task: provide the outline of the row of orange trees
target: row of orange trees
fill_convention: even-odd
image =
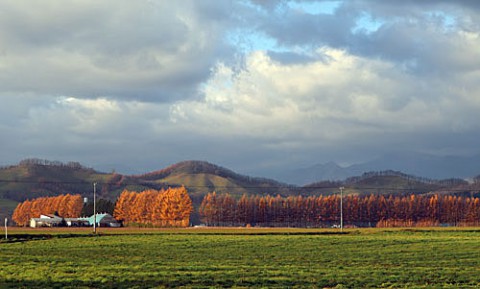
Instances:
[[[273,226],[322,227],[340,223],[340,199],[338,195],[320,196],[293,196],[287,197],[275,196],[243,195],[240,199],[228,194],[218,194],[214,192],[206,195],[199,208],[199,215],[204,223],[211,226],[236,226],[240,225]],[[417,195],[394,196],[374,195],[349,195],[343,198],[343,216],[345,224],[364,226],[408,226],[449,224],[454,225],[480,225],[480,198],[438,195],[421,196]],[[122,192],[117,200],[114,211],[114,217],[127,225],[154,226],[188,226],[193,207],[192,202],[185,187],[156,190],[147,190],[140,193],[126,190]],[[56,213],[63,217],[79,217],[83,206],[81,195],[67,195],[55,197],[44,197],[33,200],[28,200],[18,205],[13,214],[13,220],[20,226],[26,226],[31,218],[46,214]]]
[[[178,188],[171,188],[164,190],[147,190],[139,193],[126,190],[121,193],[116,203],[114,211],[114,217],[127,225],[170,226],[181,227],[188,226],[191,213],[193,209],[192,202],[185,188],[182,187]],[[68,218],[74,218],[80,216],[83,206],[82,197],[79,195],[72,195],[68,194],[55,197],[43,197],[19,203],[13,213],[12,217],[18,226],[27,226],[31,218],[37,218],[44,214],[56,214],[61,217]]]
[[[42,214],[53,214],[55,213],[66,218],[74,218],[80,216],[83,206],[83,201],[81,195],[73,195],[67,194],[54,197],[42,197],[32,200],[28,200],[18,204],[12,215],[12,219],[20,226],[26,226],[31,218],[37,218]]]
[[[243,195],[239,200],[228,194],[209,193],[205,196],[199,209],[200,216],[203,222],[211,226],[235,226],[242,225],[271,226],[323,227],[340,223],[340,199],[339,195],[305,197],[299,196],[282,197],[278,196],[251,196]],[[434,195],[426,196],[411,195],[401,196],[367,195],[368,196],[349,195],[343,198],[343,216],[345,224],[360,226],[380,226],[384,227],[401,226],[430,226],[442,224],[461,225],[480,225],[480,199],[467,197]]]
[[[192,202],[185,188],[181,187],[179,188],[170,188],[166,190],[147,190],[139,193],[126,190],[122,192],[117,201],[114,212],[114,216],[117,220],[121,220],[125,225],[132,224],[149,226],[151,225],[165,227],[184,227],[189,225],[190,214],[193,210]]]

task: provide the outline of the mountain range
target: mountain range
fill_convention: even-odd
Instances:
[[[297,185],[304,185],[323,180],[330,180],[334,181],[343,180],[349,177],[360,175],[365,172],[390,170],[399,171],[409,174],[434,179],[459,178],[466,179],[470,179],[480,173],[480,155],[466,157],[458,156],[435,156],[426,154],[414,153],[391,153],[366,162],[347,166],[341,166],[334,162],[319,164],[304,168],[292,170],[279,175],[277,178],[289,183]]]

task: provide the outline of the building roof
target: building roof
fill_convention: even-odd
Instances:
[[[33,220],[36,222],[53,223],[60,222],[63,220],[60,218],[31,218],[31,220]]]
[[[87,222],[89,221],[83,218],[64,218],[64,220],[68,222],[69,221],[78,221]]]
[[[96,216],[96,221],[97,225],[99,223],[106,217],[109,218],[107,217],[113,218],[110,214],[106,213],[97,213]],[[77,218],[80,220],[86,220],[90,223],[89,224],[93,225],[94,221],[94,217],[93,215],[89,217]]]
[[[62,220],[63,218],[54,214],[41,214],[40,217],[40,219],[47,219]]]

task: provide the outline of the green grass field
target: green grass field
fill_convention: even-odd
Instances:
[[[348,230],[341,234],[334,230],[256,229],[189,229],[167,230],[106,230],[102,228],[100,236],[92,236],[89,231],[77,231],[72,234],[66,230],[12,230],[10,241],[0,241],[0,288],[162,288],[167,287],[206,288],[217,287],[314,288],[334,287],[341,288],[437,288],[480,287],[480,231],[475,229],[387,230],[374,229]]]

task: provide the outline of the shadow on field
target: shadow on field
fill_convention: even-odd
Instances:
[[[165,284],[161,282],[151,281],[130,281],[118,282],[109,281],[105,282],[85,281],[81,281],[77,280],[70,282],[66,282],[40,281],[37,282],[33,281],[18,281],[20,280],[6,281],[0,280],[0,288],[68,288],[155,288],[159,287],[164,288],[175,288],[179,286],[185,286],[189,284]]]
[[[214,280],[210,279],[192,280],[188,279],[152,280],[126,280],[118,281],[114,280],[96,281],[87,281],[75,280],[62,282],[49,280],[34,281],[12,280],[0,280],[0,288],[48,288],[115,288],[119,289],[128,288],[180,288],[184,287],[193,288],[230,288],[236,286],[240,286],[240,288],[246,288],[262,286],[268,288],[289,288],[295,285],[289,280]],[[335,286],[337,284],[329,284],[331,285]],[[308,285],[302,284],[299,285]]]
[[[57,238],[69,238],[88,237],[95,236],[93,235],[89,235],[69,234],[9,234],[7,240],[4,239],[0,241],[0,243],[14,243],[31,241],[46,240]]]
[[[340,232],[324,231],[302,232],[287,232],[289,231],[281,232],[261,232],[249,231],[241,232],[243,231],[231,232],[209,232],[203,231],[205,232],[191,233],[172,233],[176,235],[182,235],[180,234],[187,235],[256,235],[254,236],[263,235],[346,235],[350,233],[351,232]]]
[[[198,235],[206,235],[210,236],[214,235],[229,236],[239,235],[250,236],[281,235],[346,235],[352,232],[329,231],[295,232],[284,231],[286,232],[266,232],[262,231],[258,232],[252,231],[219,232],[213,232],[203,231],[201,232],[189,232],[183,233],[179,232],[169,233],[154,233],[142,232],[144,233],[134,232],[129,233],[126,235]],[[86,238],[91,237],[114,236],[119,236],[124,234],[116,234],[102,233],[97,235],[93,234],[9,234],[8,239],[1,239],[0,244],[11,243],[45,240],[64,238]]]

